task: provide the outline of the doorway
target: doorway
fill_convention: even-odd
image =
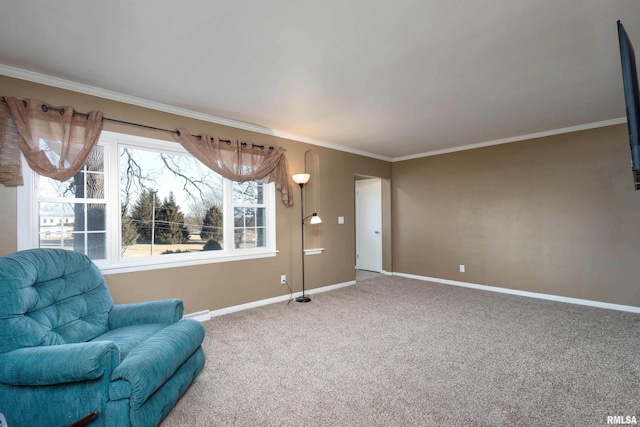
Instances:
[[[380,178],[371,178],[373,179],[355,180],[356,203],[356,269],[370,271],[380,273],[382,269],[382,183]]]

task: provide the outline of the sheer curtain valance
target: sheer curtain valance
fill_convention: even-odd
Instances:
[[[103,126],[102,112],[92,111],[87,114],[76,114],[72,107],[48,107],[46,103],[32,99],[20,100],[10,97],[4,97],[5,103],[0,102],[0,182],[6,186],[22,185],[19,153],[23,153],[30,167],[40,175],[63,181],[72,177],[80,170],[97,142]]]
[[[291,183],[285,151],[281,146],[258,146],[236,140],[228,142],[222,141],[217,137],[212,137],[206,134],[195,137],[185,128],[178,128],[175,135],[176,139],[188,152],[207,166],[224,177],[237,182],[255,181],[267,183],[274,182],[276,187],[281,192],[281,200],[285,206],[293,206],[293,199]]]
[[[0,102],[0,183],[9,186],[23,185],[20,167],[20,151],[24,155],[30,167],[38,174],[62,181],[69,179],[81,169],[99,138],[103,124],[103,114],[96,110],[86,114],[77,112],[71,107],[50,107],[44,102],[32,99],[20,100],[10,97],[4,97],[4,102]],[[274,182],[281,195],[284,206],[293,206],[292,186],[284,148],[277,146],[259,146],[239,141],[226,142],[205,134],[195,138],[186,128],[179,128],[174,134],[175,138],[191,154],[204,164],[224,177],[237,182],[255,181],[267,183]]]

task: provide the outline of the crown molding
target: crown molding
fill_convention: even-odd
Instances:
[[[450,153],[503,144],[563,134],[604,127],[626,123],[626,117],[614,119],[552,130],[523,135],[495,140],[483,142],[445,149],[392,158],[391,162],[396,162]]]
[[[7,65],[0,64],[0,74],[10,77],[33,82],[102,98],[172,114],[235,128],[310,144],[385,161],[391,161],[392,158],[336,144],[304,137],[286,132],[257,125],[177,107],[95,87]]]
[[[282,131],[244,122],[203,113],[103,89],[3,64],[0,64],[0,75],[11,77],[98,97],[176,115],[263,134],[296,141],[389,162],[396,162],[492,146],[580,131],[626,123],[626,117],[546,131],[444,149],[425,152],[393,158],[324,141],[308,138]]]

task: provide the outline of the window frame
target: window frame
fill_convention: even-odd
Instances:
[[[106,260],[93,260],[103,274],[112,274],[169,268],[223,262],[256,259],[275,256],[278,252],[276,248],[276,192],[274,183],[263,183],[266,221],[266,247],[236,249],[232,237],[234,232],[233,213],[232,181],[223,177],[224,250],[205,251],[194,253],[168,254],[144,257],[121,258],[121,233],[119,155],[121,146],[154,151],[167,152],[191,156],[179,143],[107,131],[102,131],[98,144],[104,146],[105,199],[107,204],[106,227]],[[28,165],[25,159],[21,155],[24,185],[17,187],[17,245],[19,250],[39,247],[39,220],[37,190],[38,176]]]

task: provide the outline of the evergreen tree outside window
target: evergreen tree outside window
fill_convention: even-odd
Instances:
[[[200,236],[201,240],[207,242],[205,245],[205,250],[218,250],[222,248],[224,232],[223,225],[223,214],[222,207],[218,205],[212,205],[207,211],[203,220]],[[215,242],[218,244],[209,243],[209,241]],[[210,246],[206,246],[208,242]]]

